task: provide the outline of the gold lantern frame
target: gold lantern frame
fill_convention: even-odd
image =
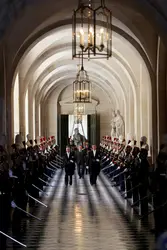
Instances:
[[[72,58],[79,58],[81,53],[83,53],[83,58],[88,60],[92,59],[105,58],[109,59],[112,55],[112,11],[107,8],[105,4],[105,0],[101,0],[99,6],[96,6],[93,0],[90,0],[85,3],[84,4],[83,0],[78,2],[78,7],[73,13],[72,36]]]

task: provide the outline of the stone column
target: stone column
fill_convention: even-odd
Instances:
[[[20,123],[20,132],[25,140],[26,140],[25,135],[25,117],[26,119],[25,114],[25,94],[26,96],[24,85],[24,80],[19,74],[19,107]]]
[[[157,125],[158,145],[158,149],[159,151],[159,147],[162,141],[162,138],[164,134],[167,134],[167,88],[166,83],[167,85],[166,78],[167,74],[166,76],[167,70],[166,72],[167,58],[167,52],[163,43],[162,42],[160,37],[158,38],[157,49],[157,68],[156,72],[157,100]]]
[[[35,104],[35,131],[36,137],[39,136],[39,103],[36,99]]]
[[[29,107],[28,109],[28,113],[29,121],[28,120],[29,124],[29,133],[32,138],[32,140],[34,140],[33,135],[33,95],[31,91],[31,89],[29,86],[28,91],[29,91],[28,98],[28,107]]]
[[[0,123],[0,133],[5,134],[6,134],[6,73],[5,56],[5,52],[4,47],[1,47],[0,50],[0,118],[1,116]]]

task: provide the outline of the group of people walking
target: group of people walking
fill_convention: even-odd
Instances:
[[[63,158],[63,166],[65,170],[65,185],[69,185],[68,184],[72,185],[72,177],[74,174],[75,169],[77,168],[79,178],[81,179],[84,178],[84,175],[89,173],[90,177],[90,184],[92,185],[96,185],[97,177],[99,175],[101,167],[101,157],[100,152],[97,148],[96,145],[92,145],[91,149],[87,141],[84,146],[80,145],[77,148],[73,145],[66,146],[66,151]]]

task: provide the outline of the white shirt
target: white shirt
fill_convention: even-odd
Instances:
[[[71,152],[67,152],[67,155],[69,159],[70,153]]]
[[[93,150],[93,154],[95,158],[96,152],[96,150]]]

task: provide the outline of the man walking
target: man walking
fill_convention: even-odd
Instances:
[[[97,149],[96,145],[92,145],[92,149],[89,153],[88,160],[89,167],[90,179],[90,184],[92,185],[96,185],[97,177],[99,175],[100,171],[100,159],[101,161],[100,153]]]
[[[67,186],[68,184],[72,185],[72,176],[74,175],[75,165],[75,159],[74,154],[70,151],[70,147],[68,146],[66,146],[66,152],[63,158],[63,166],[65,169],[65,185]]]
[[[84,177],[85,167],[85,156],[84,151],[82,147],[82,145],[79,145],[78,147],[78,151],[76,153],[76,161],[78,170],[78,174],[80,179]]]

